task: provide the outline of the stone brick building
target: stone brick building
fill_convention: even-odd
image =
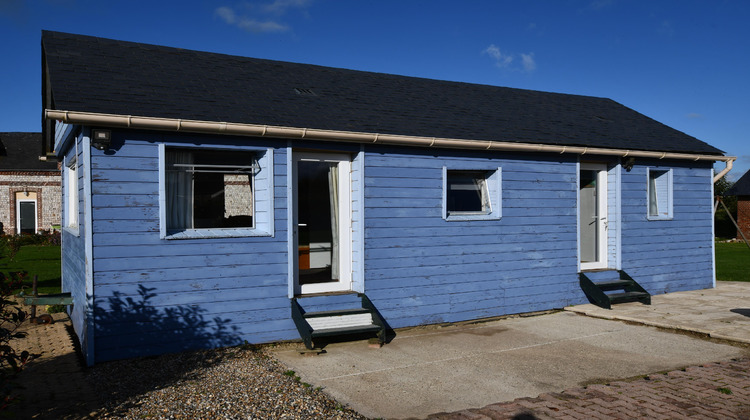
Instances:
[[[61,222],[61,174],[57,160],[46,161],[40,159],[42,147],[42,133],[6,132],[0,134],[0,229],[4,234],[34,233],[50,230],[59,226]]]
[[[725,195],[737,197],[737,222],[744,235],[750,238],[750,171],[748,171],[727,191]],[[737,232],[737,238],[742,239],[740,232]]]

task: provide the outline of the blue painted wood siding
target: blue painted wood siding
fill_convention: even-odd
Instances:
[[[441,157],[434,152],[395,150],[368,151],[365,172],[365,286],[367,293],[392,327],[456,321],[561,307],[582,301],[577,278],[576,164],[574,159],[563,157],[528,156],[440,151]],[[442,218],[442,166],[451,169],[478,170],[502,167],[502,216],[500,220],[447,221]]]
[[[233,146],[244,144],[259,147],[279,146],[278,142],[251,142],[224,137],[178,137],[181,143],[174,143],[175,137],[133,132],[113,132],[114,150],[106,153],[92,149],[92,183],[94,275],[96,284],[96,361],[196,348],[236,344],[243,341],[260,342],[293,338],[294,326],[290,318],[289,300],[287,296],[286,147],[278,147],[274,153],[274,204],[275,230],[273,236],[174,240],[160,239],[159,208],[158,144],[164,142],[168,145]]]
[[[63,195],[62,216],[65,222],[71,217],[78,219],[78,227],[74,229],[66,227],[64,222],[61,234],[62,247],[61,258],[61,291],[70,292],[75,304],[69,308],[69,315],[82,347],[85,354],[87,347],[87,316],[89,312],[86,282],[85,237],[86,232],[84,220],[85,201],[84,186],[87,179],[88,170],[83,152],[83,135],[78,135],[70,141],[70,146],[64,156],[63,167],[67,167],[75,158],[78,193],[78,215],[68,215],[67,198],[71,192],[67,190],[68,184],[68,172],[63,169],[61,182]]]
[[[91,149],[96,335],[96,361],[243,342],[263,342],[299,338],[289,313],[288,285],[287,154],[292,146],[357,153],[361,146],[352,145],[243,139],[221,136],[191,136],[126,131],[113,133],[113,150],[106,153]],[[364,263],[364,289],[392,327],[465,320],[561,307],[587,301],[577,283],[577,158],[563,155],[529,155],[365,146],[355,165],[365,172],[353,175],[354,189],[364,188],[364,202],[354,202],[354,212],[364,212],[363,226],[352,226],[356,230],[364,228],[364,244],[355,244],[354,260]],[[159,239],[159,144],[176,145],[274,147],[274,236],[172,240]],[[621,171],[621,254],[622,267],[654,293],[711,286],[711,234],[710,165],[660,164],[652,167],[674,169],[674,220],[647,221],[645,165],[637,165],[631,172]],[[498,220],[446,221],[442,216],[442,167],[459,170],[502,168],[502,218]],[[65,250],[70,268],[79,252],[73,247]]]
[[[622,267],[653,294],[709,288],[713,285],[712,245],[713,241],[712,220],[712,172],[710,163],[653,161],[640,161],[630,172],[623,171],[622,182]],[[669,220],[647,220],[647,181],[646,168],[657,170],[673,170],[673,218]]]

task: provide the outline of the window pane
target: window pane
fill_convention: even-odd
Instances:
[[[69,227],[74,228],[78,226],[78,177],[76,169],[76,160],[73,161],[65,170],[66,180],[66,216],[65,214],[66,222],[66,226]]]
[[[669,171],[651,170],[649,171],[648,188],[648,215],[653,217],[662,216],[670,217],[670,213],[669,192],[671,188],[669,184]]]
[[[658,209],[657,191],[656,184],[656,173],[652,171],[649,174],[649,216],[656,216],[659,214]]]
[[[473,171],[447,171],[447,209],[448,213],[477,212],[485,213],[490,211],[489,196],[487,190],[486,173]]]
[[[168,229],[175,230],[210,228],[253,227],[253,196],[254,154],[249,152],[227,151],[205,151],[176,149],[167,151],[167,177],[166,175]]]

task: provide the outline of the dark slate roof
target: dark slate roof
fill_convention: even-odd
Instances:
[[[750,170],[748,170],[739,180],[734,183],[732,187],[725,192],[724,196],[750,196]]]
[[[721,150],[649,118],[610,99],[409,77],[210,53],[55,32],[43,31],[42,42],[55,110],[61,110],[242,123],[404,135],[664,151],[721,154]]]
[[[0,171],[58,171],[57,160],[43,161],[39,160],[42,149],[42,133],[17,132],[0,132]]]

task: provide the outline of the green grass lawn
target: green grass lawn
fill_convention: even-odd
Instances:
[[[45,246],[37,245],[27,245],[22,247],[11,262],[6,255],[0,259],[0,271],[6,274],[10,272],[22,271],[26,271],[28,275],[24,282],[25,289],[27,294],[31,293],[32,280],[34,275],[38,275],[38,292],[41,294],[60,293],[61,289],[61,250],[60,246],[49,245]]]
[[[750,250],[744,242],[736,243],[716,243],[715,245],[717,280],[722,281],[746,281],[750,282]]]

